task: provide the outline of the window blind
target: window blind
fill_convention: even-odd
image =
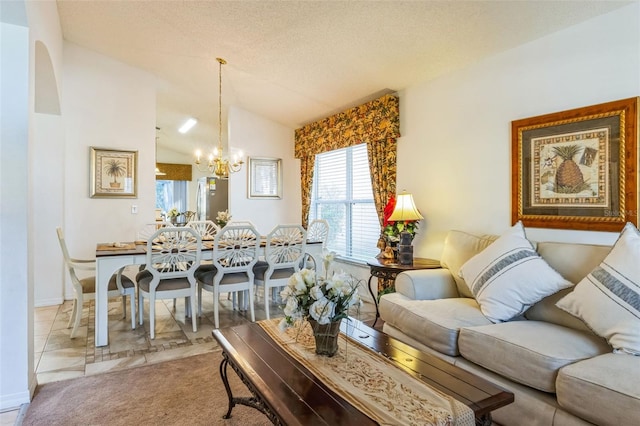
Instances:
[[[376,245],[380,233],[380,229],[373,198],[367,152],[367,144],[364,143],[347,148],[331,151],[316,155],[310,215],[309,221],[320,218],[327,220],[331,226],[327,248],[342,256],[359,260],[365,260],[373,257],[379,252]]]

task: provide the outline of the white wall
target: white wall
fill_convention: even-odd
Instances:
[[[63,266],[62,255],[55,230],[56,227],[63,225],[64,209],[64,169],[65,159],[64,124],[61,116],[32,113],[30,126],[32,147],[30,154],[31,204],[31,212],[33,227],[32,239],[30,239],[31,267],[34,283],[34,299],[36,307],[60,304],[64,301],[64,292],[63,279],[67,271]]]
[[[68,42],[64,44],[64,80],[63,113],[66,137],[65,156],[65,213],[64,228],[71,256],[82,258],[94,258],[96,243],[112,241],[132,241],[144,224],[155,221],[155,189],[155,76]],[[90,198],[89,178],[90,174],[90,146],[138,151],[138,197],[134,199],[124,198]],[[138,206],[138,214],[131,214],[132,205]]]
[[[229,110],[229,144],[232,153],[235,149],[241,149],[246,157],[258,157],[281,158],[282,162],[283,182],[282,199],[249,199],[247,195],[248,169],[248,164],[244,165],[242,171],[231,175],[229,182],[229,208],[234,220],[249,220],[254,224],[259,232],[265,235],[278,224],[284,224],[301,223],[300,160],[293,158],[294,146],[294,130],[280,124],[241,109],[234,107]]]
[[[511,225],[510,140],[510,124],[513,120],[631,97],[640,95],[640,4],[636,3],[565,30],[495,56],[473,66],[400,92],[401,137],[398,141],[398,191],[405,189],[413,194],[417,205],[427,220],[422,221],[415,242],[417,257],[440,258],[443,239],[450,228],[479,233],[500,233]],[[527,234],[531,239],[598,243],[609,244],[615,241],[616,233],[542,229],[527,229]]]
[[[62,94],[63,43],[57,8],[55,2],[27,2],[27,8],[30,31],[30,57],[34,76],[30,80],[30,89],[34,104],[30,109],[29,188],[30,205],[29,212],[29,219],[32,230],[29,241],[30,272],[33,276],[35,306],[42,306],[58,304],[64,300],[64,289],[63,285],[64,269],[55,231],[56,227],[63,225],[64,205],[64,127],[60,111],[60,98]],[[35,113],[36,110],[47,113]]]
[[[30,81],[29,52],[29,32],[27,27],[0,22],[0,117],[0,213],[0,411],[18,406],[29,401],[35,385],[33,366],[33,282],[28,271],[28,237],[29,233],[28,216],[28,118],[31,105],[29,95]]]

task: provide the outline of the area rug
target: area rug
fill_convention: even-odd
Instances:
[[[22,425],[227,425],[232,426],[271,425],[266,416],[253,408],[242,406],[233,407],[232,418],[225,420],[221,419],[228,409],[228,398],[219,374],[219,367],[222,357],[220,351],[170,361],[92,376],[44,384],[38,387],[35,395],[24,416]],[[249,392],[232,370],[228,376],[235,396],[250,396]]]

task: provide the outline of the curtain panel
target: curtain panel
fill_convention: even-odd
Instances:
[[[364,104],[307,125],[295,131],[295,157],[301,159],[302,211],[302,224],[306,229],[310,205],[314,162],[316,154],[364,143],[368,144],[369,165],[371,170],[373,193],[376,208],[381,226],[383,221],[383,210],[390,195],[395,194],[396,172],[396,139],[400,136],[399,127],[399,101],[397,96],[389,94]]]

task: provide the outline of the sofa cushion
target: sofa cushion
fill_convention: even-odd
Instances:
[[[382,296],[379,307],[381,317],[392,326],[403,331],[408,336],[439,352],[453,356],[459,356],[458,343],[459,331],[461,327],[491,324],[489,320],[482,314],[475,300],[467,298],[455,298],[431,300],[412,300],[398,293],[393,293]]]
[[[560,370],[556,381],[557,397],[559,405],[568,411],[591,422],[601,425],[631,425],[638,424],[640,413],[640,358],[631,355],[610,353],[568,365]]]
[[[607,257],[582,280],[578,283],[574,290],[557,303],[558,307],[581,319],[598,335],[604,337],[615,350],[640,355],[640,232],[633,224],[627,223]]]
[[[557,373],[560,368],[574,362],[608,352],[609,348],[604,339],[592,334],[545,322],[524,320],[505,323],[463,328],[460,332],[459,351],[464,358],[519,383],[547,392],[554,392]]]
[[[578,283],[609,254],[612,246],[554,242],[540,242],[537,246],[537,250],[540,255],[550,266],[561,274],[564,278],[573,283]],[[590,330],[583,321],[557,307],[556,303],[574,289],[570,287],[543,299],[524,313],[526,319],[550,322],[580,330]]]
[[[537,244],[537,250],[541,257],[554,269],[569,281],[575,284],[579,282],[604,260],[611,250],[612,246],[586,244],[553,242],[541,242]]]
[[[535,304],[525,312],[524,317],[529,320],[549,322],[578,330],[585,331],[594,334],[591,330],[584,322],[572,315],[560,309],[556,305],[557,302],[572,291],[574,287],[570,287],[550,296],[548,296],[539,302]]]
[[[456,282],[459,294],[463,297],[467,297],[474,298],[464,280],[459,274],[460,267],[469,259],[482,251],[499,237],[491,235],[476,236],[462,231],[453,230],[448,232],[444,244],[441,260],[441,266],[448,269]]]
[[[542,259],[532,244],[526,237],[522,223],[518,222],[484,250],[467,261],[460,269],[460,273],[480,306],[484,315],[494,322],[507,321],[525,312],[530,306],[546,297],[572,285]]]

